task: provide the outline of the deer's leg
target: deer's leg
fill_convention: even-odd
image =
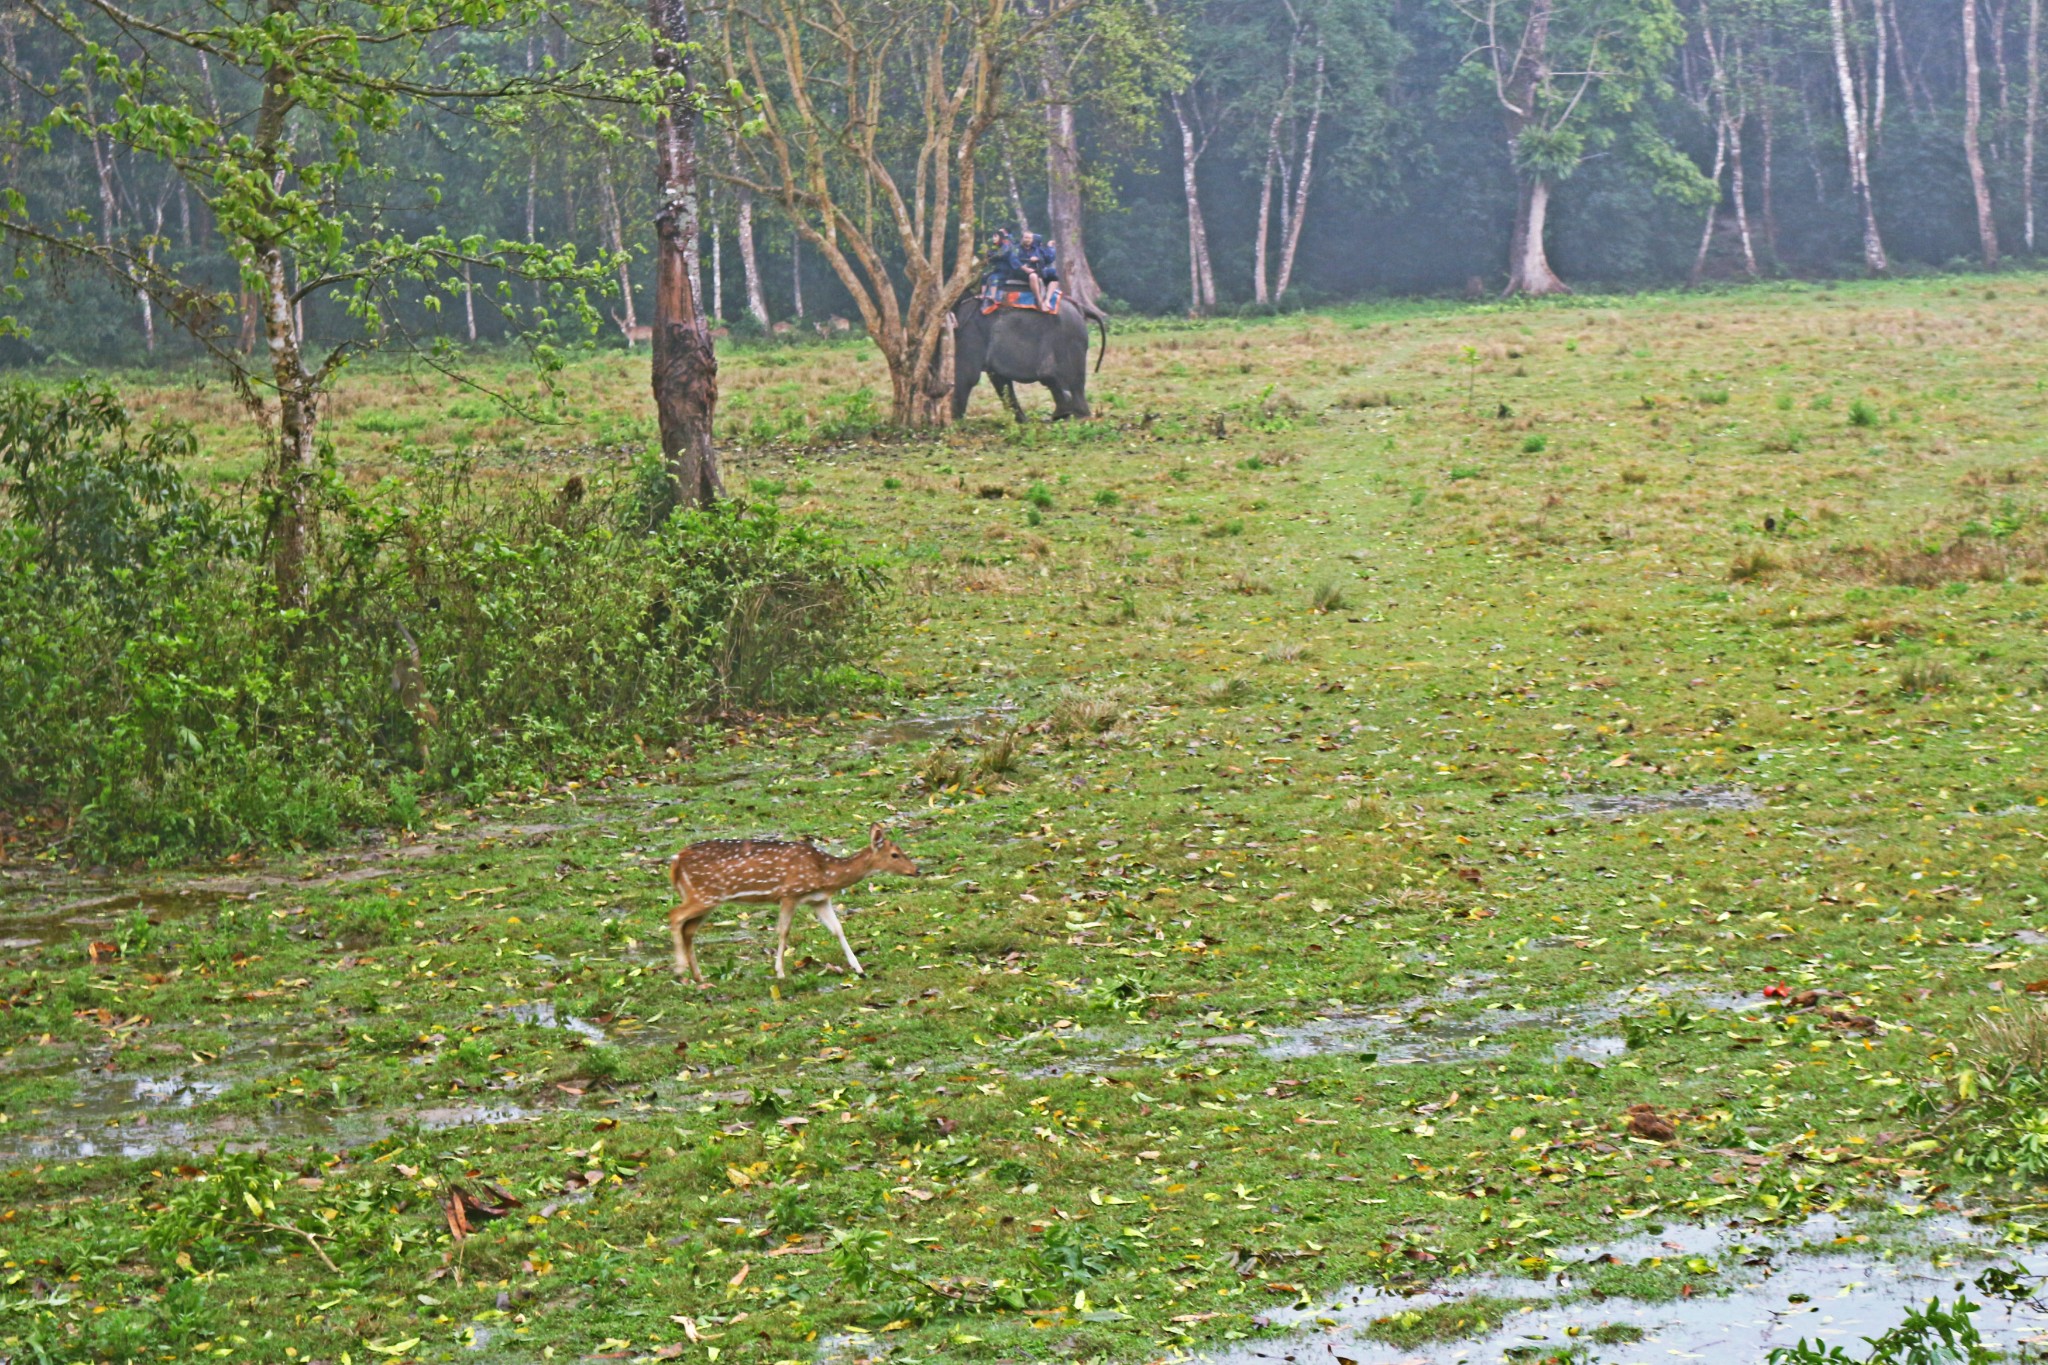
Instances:
[[[705,917],[700,915],[689,920],[682,925],[679,941],[681,954],[687,966],[687,973],[693,981],[700,986],[708,984],[700,971],[694,951],[694,939]]]
[[[693,897],[678,905],[669,915],[676,976],[680,979],[689,974],[691,970],[686,936],[686,925],[693,925],[697,907]]]
[[[834,935],[846,958],[850,970],[857,976],[865,974],[849,944],[833,903],[827,898],[819,902],[815,912],[819,921]]]
[[[778,979],[786,979],[785,961],[790,931],[797,902],[795,896],[786,896],[782,899],[776,933],[775,964],[775,974]]]

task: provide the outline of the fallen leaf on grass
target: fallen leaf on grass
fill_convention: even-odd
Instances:
[[[1676,1126],[1668,1119],[1658,1114],[1652,1106],[1639,1103],[1628,1108],[1626,1122],[1627,1131],[1634,1136],[1658,1142],[1671,1142],[1677,1138]]]
[[[520,1200],[503,1190],[484,1182],[479,1182],[478,1187],[482,1194],[474,1194],[460,1185],[450,1184],[443,1202],[444,1216],[454,1240],[461,1242],[479,1224],[502,1218],[521,1204]]]

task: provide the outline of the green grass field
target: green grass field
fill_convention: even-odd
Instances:
[[[963,428],[909,445],[854,440],[880,372],[864,342],[727,356],[728,481],[892,557],[900,606],[873,698],[826,716],[761,718],[658,737],[609,773],[426,818],[364,848],[132,879],[7,863],[0,933],[8,1044],[0,1056],[0,1352],[13,1359],[466,1360],[1156,1359],[1257,1334],[1258,1316],[1355,1283],[1418,1284],[1475,1268],[1540,1269],[1563,1250],[1697,1217],[1790,1220],[1833,1206],[1908,1236],[1916,1214],[1963,1205],[2031,1237],[2048,1160],[1981,1188],[1938,1118],[1982,1017],[2038,1018],[2048,774],[2043,771],[2048,276],[2016,276],[1469,308],[1404,304],[1244,322],[1130,325],[1113,336],[1092,422],[1012,428],[984,389]],[[502,480],[617,477],[650,428],[642,355],[576,363],[540,427],[440,381],[364,372],[346,383],[328,430],[355,474],[382,478],[460,452]],[[870,976],[845,978],[829,936],[805,917],[790,980],[772,980],[773,908],[721,913],[699,941],[708,990],[671,979],[662,862],[683,842],[729,833],[859,838],[884,820],[925,873],[856,887],[846,926]],[[256,448],[220,386],[131,387],[140,406],[198,422],[219,481],[246,477]],[[1720,1266],[1674,1259],[1609,1267],[1593,1288],[1638,1295],[1711,1294]],[[1621,1128],[1633,1103],[1676,1123],[1668,1145]],[[1776,984],[1838,994],[1793,1010],[1760,994]],[[443,1204],[457,1185],[476,1200],[459,1242]]]

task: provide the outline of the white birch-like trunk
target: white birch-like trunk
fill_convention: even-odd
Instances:
[[[738,192],[737,215],[737,242],[742,264],[747,313],[763,331],[768,327],[769,321],[754,232],[754,204],[751,190],[743,187]]]
[[[1258,215],[1255,236],[1253,281],[1255,302],[1265,304],[1270,301],[1267,266],[1274,180],[1278,158],[1278,125],[1281,119],[1276,115],[1269,136],[1267,155],[1262,174]]]
[[[1292,206],[1286,222],[1279,273],[1275,291],[1276,300],[1284,298],[1289,287],[1297,258],[1300,238],[1305,220],[1326,85],[1326,69],[1321,37],[1318,33],[1314,94],[1303,141],[1300,164],[1294,176]]]
[[[2027,250],[2031,253],[2035,246],[2035,207],[2036,141],[2039,116],[2040,77],[2039,58],[2039,34],[2042,0],[2029,0],[2026,61],[2027,85],[2024,116],[2022,177],[2024,208],[2024,234]]]
[[[599,178],[600,200],[606,230],[616,257],[623,312],[618,318],[619,324],[631,344],[631,333],[637,326],[629,259],[625,248],[621,210],[615,189],[609,160],[600,164]]]
[[[1706,209],[1705,220],[1693,264],[1689,273],[1689,286],[1697,286],[1702,277],[1711,245],[1712,235],[1719,206],[1718,202],[1720,181],[1725,165],[1727,145],[1727,130],[1725,121],[1716,120],[1716,141],[1713,164],[1710,178],[1716,186],[1717,200]]]
[[[1753,279],[1760,275],[1747,208],[1743,143],[1743,120],[1727,117],[1730,165],[1731,191],[1745,271]]]
[[[724,319],[722,249],[722,225],[714,205],[715,181],[706,180],[704,187],[704,202],[710,238],[710,275],[711,319],[714,324],[722,324]]]
[[[1966,158],[1970,174],[1982,260],[1986,269],[1996,269],[1999,261],[1999,250],[1991,196],[1983,160],[1981,140],[1981,71],[1976,17],[1977,0],[1961,0],[1965,79],[1965,109],[1964,130]]]
[[[1868,156],[1864,120],[1854,80],[1849,49],[1847,0],[1829,0],[1832,49],[1842,113],[1851,190],[1861,218],[1863,254],[1866,268],[1876,274],[1888,270],[1888,261],[1875,216],[1873,196],[1868,171]]]
[[[1190,313],[1202,316],[1214,309],[1216,298],[1213,274],[1207,241],[1206,226],[1200,200],[1197,165],[1206,143],[1206,137],[1198,140],[1180,95],[1174,94],[1171,101],[1180,135],[1183,154],[1183,181],[1188,220],[1189,260],[1191,291]]]

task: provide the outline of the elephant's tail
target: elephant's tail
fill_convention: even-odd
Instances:
[[[1108,347],[1107,315],[1091,303],[1082,303],[1080,306],[1086,318],[1095,322],[1100,332],[1101,344],[1093,370],[1098,374]]]

